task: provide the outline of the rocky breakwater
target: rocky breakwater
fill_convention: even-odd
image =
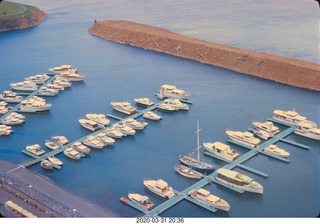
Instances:
[[[104,39],[119,43],[156,51],[176,56],[193,60],[242,73],[297,87],[320,91],[320,64],[269,54],[255,51],[242,49],[195,39],[160,28],[128,21],[114,20],[108,20],[106,21],[97,21],[89,28],[89,32],[94,35]]]
[[[48,14],[37,8],[32,6],[18,4],[16,3],[11,3],[16,5],[20,6],[22,10],[14,14],[12,14],[0,15],[0,32],[5,32],[24,29],[30,28],[35,26],[41,23],[48,15]]]

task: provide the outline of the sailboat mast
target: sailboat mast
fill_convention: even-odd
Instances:
[[[197,119],[197,132],[196,130],[197,138],[197,152],[198,150],[197,154],[198,152],[197,157],[197,162],[200,163],[200,150],[201,146],[200,145],[199,134],[201,129],[199,129],[199,122]]]

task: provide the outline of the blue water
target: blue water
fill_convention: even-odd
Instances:
[[[89,156],[79,161],[71,161],[59,155],[65,164],[61,170],[48,172],[36,165],[29,168],[48,177],[61,186],[84,198],[112,211],[120,217],[133,217],[139,215],[137,211],[120,203],[119,198],[131,191],[148,195],[157,205],[165,200],[154,195],[145,188],[142,182],[144,178],[163,178],[176,190],[183,190],[195,182],[175,174],[173,167],[178,161],[178,156],[195,147],[196,119],[201,123],[201,142],[210,141],[227,142],[226,129],[247,130],[253,120],[265,120],[271,116],[274,109],[288,110],[294,108],[301,114],[320,124],[319,93],[279,84],[188,60],[109,42],[90,35],[87,31],[95,19],[124,19],[158,26],[193,37],[228,45],[256,50],[319,63],[318,40],[318,7],[314,1],[235,1],[156,1],[109,1],[95,0],[88,3],[84,1],[17,1],[35,5],[48,12],[49,16],[41,25],[31,29],[0,34],[0,91],[8,89],[10,83],[19,81],[28,76],[47,71],[47,68],[63,64],[71,64],[87,77],[84,83],[79,83],[55,97],[46,100],[54,105],[49,112],[27,115],[26,124],[14,128],[15,133],[7,137],[0,137],[0,158],[17,164],[29,158],[20,152],[28,144],[40,143],[44,148],[44,141],[54,135],[65,135],[71,140],[75,140],[89,133],[77,121],[88,112],[117,114],[110,106],[110,101],[127,100],[133,102],[133,97],[148,97],[157,102],[154,94],[163,83],[173,84],[192,93],[190,111],[171,114],[161,113],[164,119],[159,122],[150,122],[148,127],[134,136],[117,141],[114,147],[101,150],[93,150]],[[212,213],[184,200],[165,212],[162,216],[205,217],[315,217],[319,210],[319,142],[292,134],[289,139],[310,146],[308,151],[282,142],[278,145],[291,153],[289,164],[261,155],[256,156],[244,164],[269,174],[267,179],[240,169],[235,169],[251,176],[263,185],[265,190],[263,195],[247,193],[240,194],[211,183],[206,188],[229,202],[232,208],[229,213],[220,212]],[[226,164],[205,156],[204,160],[219,167]],[[242,154],[248,151],[237,146],[232,146]]]

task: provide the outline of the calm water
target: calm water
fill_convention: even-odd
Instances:
[[[131,191],[148,195],[157,205],[165,200],[154,195],[145,188],[142,182],[144,178],[163,178],[176,190],[183,190],[195,182],[175,174],[173,167],[178,161],[178,156],[195,147],[195,137],[196,119],[201,123],[201,142],[212,141],[226,142],[225,129],[247,130],[253,120],[265,120],[271,116],[274,109],[296,109],[299,113],[320,124],[319,93],[295,88],[183,59],[108,42],[90,35],[87,31],[95,19],[124,19],[158,26],[196,38],[315,62],[319,62],[318,43],[318,9],[315,2],[287,1],[196,1],[158,1],[154,3],[147,1],[109,1],[95,0],[88,3],[81,1],[43,1],[35,0],[18,2],[36,5],[48,12],[49,16],[40,26],[27,30],[0,34],[0,91],[8,89],[10,83],[19,81],[28,76],[47,71],[47,68],[63,64],[72,64],[87,76],[85,82],[76,84],[56,97],[47,99],[53,106],[49,113],[27,114],[26,124],[14,128],[15,133],[7,137],[0,137],[0,158],[17,164],[29,158],[20,152],[28,144],[39,143],[44,146],[44,141],[54,135],[65,135],[71,140],[75,140],[89,133],[80,126],[77,120],[89,112],[118,114],[110,106],[111,101],[128,100],[132,102],[134,97],[148,97],[157,102],[154,94],[163,83],[173,84],[192,93],[190,111],[171,114],[160,113],[165,118],[159,122],[149,122],[149,127],[133,136],[117,141],[114,147],[101,150],[92,150],[91,155],[79,161],[71,161],[59,155],[64,163],[63,169],[46,172],[37,165],[29,168],[48,177],[61,186],[121,216],[138,216],[137,211],[120,203],[119,198]],[[292,154],[289,165],[259,154],[244,164],[270,174],[266,179],[239,169],[235,170],[247,173],[264,186],[266,192],[262,195],[248,193],[240,194],[214,184],[205,187],[209,190],[228,201],[232,208],[229,213],[220,212],[211,213],[184,200],[165,212],[163,216],[206,217],[315,217],[319,210],[319,143],[293,134],[288,138],[311,147],[308,151],[283,143],[277,144]],[[217,168],[226,164],[204,156],[204,160],[214,163]],[[237,146],[232,147],[244,154],[247,150]]]

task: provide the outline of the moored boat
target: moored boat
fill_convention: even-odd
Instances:
[[[135,134],[137,132],[134,129],[124,124],[117,123],[115,124],[111,127],[121,132],[124,136],[131,135],[131,136]]]
[[[50,156],[46,158],[53,164],[59,165],[59,166],[63,165],[63,162],[59,159],[53,156]]]
[[[77,82],[82,81],[86,78],[85,77],[84,75],[77,74],[79,73],[62,72],[61,74],[60,72],[60,77],[63,78],[64,78],[70,81],[71,82]]]
[[[222,143],[220,142],[216,142],[212,143],[203,143],[204,148],[209,152],[210,152],[229,161],[233,161],[237,159],[240,155],[236,150],[230,148],[230,146]]]
[[[273,144],[270,145],[263,150],[265,151],[278,156],[283,157],[285,158],[290,156],[290,153],[284,150]]]
[[[52,141],[60,145],[66,145],[70,142],[69,141],[65,136],[53,136],[51,137]]]
[[[25,81],[23,82],[14,83],[10,84],[10,85],[12,89],[22,91],[33,91],[37,90],[37,85],[33,82],[29,81]]]
[[[289,111],[278,110],[274,110],[273,113],[273,119],[278,120],[278,121],[286,123],[290,125],[295,125],[303,121],[306,121],[306,117],[299,115],[295,110]]]
[[[152,210],[154,207],[154,203],[150,201],[148,197],[146,196],[144,196],[139,194],[133,193],[129,193],[131,194],[128,194],[129,199],[133,202],[138,204],[141,205],[148,210]]]
[[[215,177],[217,180],[227,184],[228,185],[238,189],[250,192],[257,193],[263,193],[263,186],[257,182],[253,181],[253,178],[250,177],[244,174],[234,171],[223,168],[221,168],[216,171],[217,172],[217,176]]]
[[[81,153],[85,154],[89,154],[90,152],[90,148],[89,148],[81,143],[82,142],[77,142],[73,143],[71,147],[75,150]]]
[[[112,138],[122,138],[124,135],[119,131],[113,128],[108,128],[104,130],[103,133],[104,133],[108,136]]]
[[[79,119],[79,122],[82,126],[83,127],[89,130],[93,131],[97,131],[103,128],[103,126],[98,124],[97,122],[91,120],[85,119]]]
[[[23,99],[24,101],[24,98],[16,93],[11,91],[6,91],[8,90],[4,91],[1,95],[0,93],[0,100],[2,100],[6,102],[14,103],[18,103],[22,101]]]
[[[262,130],[274,135],[278,134],[280,132],[278,127],[277,127],[272,123],[274,122],[268,121],[263,123],[261,122],[253,121],[252,123],[254,127],[258,130]]]
[[[51,88],[45,87],[40,87],[39,93],[38,93],[39,95],[48,96],[56,96],[54,95],[58,94],[59,91]]]
[[[162,103],[161,105],[160,103],[157,107],[158,110],[166,112],[172,112],[176,111],[176,109],[169,105]]]
[[[72,159],[79,160],[81,157],[80,153],[72,148],[67,148],[67,149],[63,151],[65,152],[63,152],[66,157],[67,155],[67,157]]]
[[[1,123],[4,125],[19,125],[25,122],[25,120],[18,118],[8,116],[8,117],[5,118]]]
[[[105,145],[94,136],[89,136],[85,138],[83,142],[84,145],[94,148],[98,149],[102,149],[104,146]]]
[[[211,207],[225,211],[229,211],[230,210],[230,206],[227,201],[224,200],[217,196],[212,194],[208,191],[202,188],[199,189],[190,191],[189,193],[191,197]]]
[[[249,132],[245,132],[235,131],[227,130],[226,133],[229,137],[232,140],[240,143],[254,148],[258,147],[259,143],[260,143],[260,139],[256,138],[255,139],[253,134]]]
[[[163,84],[159,90],[159,91],[156,95],[156,96],[161,99],[168,98],[187,99],[186,100],[191,96],[191,94],[183,90],[177,88],[176,86],[172,85],[165,84],[164,86]]]
[[[253,133],[262,139],[267,140],[274,137],[274,136],[273,134],[263,130],[253,130]]]
[[[38,156],[42,155],[46,152],[43,150],[42,150],[39,144],[33,144],[35,145],[30,145],[26,146],[26,150]]]
[[[195,158],[191,155],[194,153],[190,153],[189,155],[179,155],[179,159],[182,164],[195,170],[205,174],[208,174],[213,172],[215,168],[212,164],[207,163],[203,161],[201,161],[200,152],[201,147],[199,141],[200,143],[199,137],[200,131],[199,127],[199,123],[197,121],[197,128],[196,132],[197,136],[197,148],[194,150],[197,151],[197,158]]]
[[[76,68],[74,68],[70,65],[60,65],[62,66],[58,66],[51,68],[48,69],[51,73],[56,74],[60,74],[64,72],[74,73],[78,73],[78,69]]]
[[[20,109],[21,111],[30,112],[46,111],[50,109],[52,106],[52,104],[48,103],[47,103],[44,101],[36,99],[27,99],[29,100],[24,100],[21,102]]]
[[[136,108],[132,106],[129,102],[111,102],[112,107],[116,110],[122,113],[129,115],[135,114],[137,112]]]
[[[149,111],[145,113],[144,112],[143,117],[147,119],[152,120],[158,121],[158,120],[162,119],[162,117],[155,113],[151,111]]]
[[[44,74],[39,74],[25,78],[25,81],[31,81],[35,83],[36,84],[41,85],[45,83],[46,81],[50,79],[50,77],[48,75]]]
[[[0,136],[6,136],[11,134],[12,133],[13,133],[12,127],[10,126],[4,125],[0,125]]]
[[[116,141],[112,138],[106,135],[105,133],[101,132],[95,136],[97,139],[98,140],[103,143],[104,143],[104,146],[111,145],[113,145],[115,142]]]
[[[158,195],[165,198],[171,198],[175,195],[172,188],[168,186],[167,182],[161,179],[155,180],[145,179],[143,182],[144,184],[149,190]]]
[[[183,176],[194,179],[201,179],[202,175],[199,173],[190,168],[180,164],[176,164],[174,168],[176,171],[177,172]]]
[[[149,107],[154,105],[154,102],[152,101],[148,98],[135,98],[134,101],[139,105],[145,107]]]
[[[146,122],[141,122],[136,120],[132,118],[127,118],[129,119],[125,119],[121,122],[124,124],[134,129],[135,130],[142,130],[149,124]]]
[[[176,110],[185,110],[185,111],[189,110],[189,106],[188,105],[183,103],[178,99],[168,99],[164,100],[163,104],[164,104],[168,105],[172,107]]]
[[[47,147],[52,150],[56,150],[60,148],[61,146],[52,141],[48,140],[46,140],[45,143],[46,147]]]
[[[317,129],[317,124],[311,121],[307,121],[309,120],[305,121],[304,121],[297,124],[294,133],[308,138],[316,140],[320,140],[320,130],[318,127]]]
[[[53,164],[49,161],[45,159],[46,160],[42,160],[40,163],[40,166],[45,169],[51,170],[53,168]]]
[[[104,114],[86,114],[86,117],[91,120],[100,124],[105,125],[103,126],[108,126],[110,124],[110,120],[108,120]]]

